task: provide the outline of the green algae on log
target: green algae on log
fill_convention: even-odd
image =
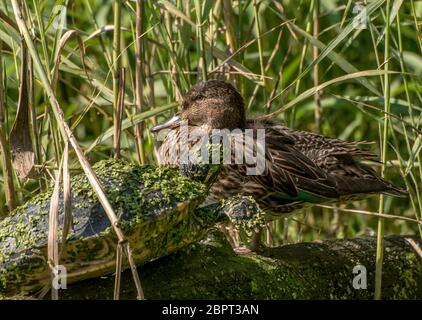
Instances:
[[[236,255],[220,232],[214,232],[208,240],[195,243],[169,256],[147,263],[141,267],[143,287],[146,299],[278,299],[373,299],[374,288],[376,237],[366,237],[291,244],[265,250],[259,254]],[[383,274],[383,299],[422,299],[422,260],[403,236],[387,236],[384,241],[385,251]],[[68,286],[67,290],[60,290],[60,299],[112,299],[114,282],[113,276],[101,279],[91,279]],[[121,299],[136,299],[136,290],[133,286],[130,271],[125,271],[122,276]],[[355,277],[363,274],[352,272],[356,264],[366,267],[367,288],[355,288],[353,284]],[[421,246],[422,240],[412,237]]]
[[[206,234],[206,230],[222,219],[223,215],[216,205],[197,209],[207,195],[207,187],[202,183],[180,176],[178,168],[166,167],[140,166],[122,161],[114,160],[105,160],[96,164],[94,168],[119,219],[119,223],[130,243],[135,261],[139,264],[164,256],[200,239]],[[51,272],[47,264],[47,246],[48,220],[51,191],[39,195],[23,206],[18,208],[7,218],[0,222],[0,295],[26,294],[33,292],[50,283]],[[81,174],[72,178],[72,203],[73,225],[67,239],[66,249],[59,262],[66,267],[68,283],[113,272],[115,268],[115,251],[117,239],[103,210],[85,176]],[[63,199],[60,199],[59,225],[63,225]]]

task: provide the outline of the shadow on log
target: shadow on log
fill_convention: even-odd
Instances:
[[[275,248],[269,248],[260,254],[236,255],[221,233],[214,231],[209,236],[207,240],[196,243],[174,254],[146,264],[139,268],[146,299],[373,299],[374,285],[376,239],[372,237],[293,244]],[[385,238],[385,250],[383,284],[383,299],[422,299],[422,261],[403,236],[391,236]],[[60,291],[60,299],[113,299],[114,276],[105,278],[88,280],[68,286],[67,290]],[[137,296],[130,273],[128,270],[122,274],[122,284],[121,299],[133,299]],[[353,285],[354,278],[359,285],[364,285],[364,272],[361,267],[356,273],[352,273],[356,264],[366,267],[367,289],[355,289]],[[420,246],[422,241],[414,238]]]

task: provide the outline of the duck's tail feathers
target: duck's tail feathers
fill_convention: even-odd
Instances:
[[[382,194],[390,196],[401,197],[406,197],[408,196],[408,192],[406,190],[396,186],[390,184],[386,187],[388,188],[382,192]]]

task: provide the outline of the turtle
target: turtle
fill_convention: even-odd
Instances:
[[[219,202],[204,203],[212,178],[218,171],[218,166],[209,166],[201,170],[193,170],[194,174],[181,174],[180,168],[169,166],[139,165],[123,160],[110,159],[97,162],[93,167],[119,220],[119,224],[129,242],[135,263],[140,265],[167,255],[205,237],[209,229],[223,221],[235,221],[241,225],[262,224],[259,218],[259,208],[251,197],[236,196]],[[51,270],[47,262],[49,209],[52,190],[40,194],[12,212],[10,216],[0,222],[0,295],[6,296],[35,294],[51,283]],[[59,264],[65,267],[67,283],[100,276],[115,272],[117,238],[103,209],[84,174],[72,176],[72,212],[73,220]],[[59,201],[59,239],[61,239],[64,217],[62,196]]]

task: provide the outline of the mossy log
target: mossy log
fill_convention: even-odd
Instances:
[[[213,232],[207,240],[196,243],[176,253],[149,263],[139,268],[146,299],[373,299],[374,285],[376,239],[371,237],[292,244],[274,248],[269,248],[258,254],[236,255],[220,232]],[[422,261],[403,236],[390,236],[385,238],[385,252],[383,274],[383,299],[422,299]],[[68,286],[67,290],[60,290],[60,299],[111,299],[113,295],[114,277],[110,276],[106,278],[88,280]],[[137,296],[129,271],[122,274],[122,286],[121,299],[133,299]],[[366,267],[367,288],[355,289],[353,282],[364,287],[364,275],[361,267],[352,272],[357,264]],[[417,243],[422,244],[421,239],[415,239]]]

